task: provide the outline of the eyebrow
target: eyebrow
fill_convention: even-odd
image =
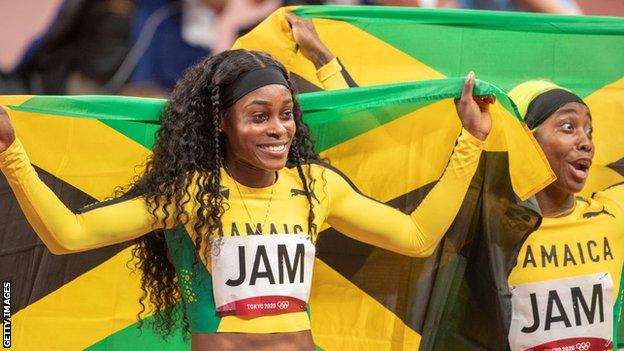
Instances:
[[[247,107],[251,105],[257,104],[258,105],[269,106],[273,105],[268,101],[264,100],[260,100],[256,99],[257,100],[253,100],[246,104],[244,107]],[[291,98],[287,98],[281,103],[284,105],[289,103],[293,103],[293,99]]]
[[[574,113],[578,112],[574,109],[570,108],[565,108],[567,109],[562,109],[557,111],[557,115],[561,116],[562,115],[570,113]],[[584,115],[588,117],[589,117],[590,120],[592,120],[592,117],[590,113],[588,113]]]

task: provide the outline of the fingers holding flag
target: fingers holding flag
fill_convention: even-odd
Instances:
[[[294,40],[297,44],[299,49],[303,55],[305,57],[313,63],[318,70],[320,68],[332,60],[334,56],[321,40],[318,35],[315,29],[311,19],[303,19],[291,12],[287,12],[285,16],[291,27]]]
[[[461,97],[455,100],[456,109],[462,123],[463,128],[482,141],[486,139],[491,129],[492,121],[489,111],[490,105],[496,102],[495,95],[473,95],[473,91],[475,83],[475,74],[471,71],[467,75],[463,85]]]

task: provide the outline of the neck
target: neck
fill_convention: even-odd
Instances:
[[[546,217],[557,217],[567,213],[573,209],[575,204],[575,199],[573,194],[568,192],[563,191],[551,185],[536,194],[536,198],[543,216]]]
[[[245,186],[253,188],[262,188],[270,186],[276,182],[277,178],[276,171],[269,171],[255,167],[254,166],[231,157],[227,157],[225,161],[225,167],[229,175],[237,182]]]

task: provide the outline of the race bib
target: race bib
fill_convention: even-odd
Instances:
[[[613,284],[610,274],[606,273],[588,275],[512,286],[512,317],[509,335],[510,350],[555,351],[602,351],[612,347],[613,324]]]
[[[222,237],[213,241],[212,258],[213,291],[217,308],[217,316],[231,315],[248,316],[267,315],[306,311],[310,292],[313,265],[315,254],[315,247],[306,236],[299,235],[278,234],[269,235]]]

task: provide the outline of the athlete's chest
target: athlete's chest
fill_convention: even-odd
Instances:
[[[517,262],[508,279],[511,293],[512,315],[509,338],[512,349],[571,349],[606,350],[612,339],[615,316],[613,307],[618,298],[624,251],[624,223],[621,214],[601,207],[596,210],[592,208],[565,219],[545,219],[539,229],[529,235],[519,252]]]
[[[577,216],[564,220],[556,220],[544,219],[539,229],[529,235],[519,251],[516,265],[512,271],[509,280],[510,285],[563,277],[568,277],[599,272],[609,272],[613,275],[619,274],[624,256],[624,219],[621,213],[603,208],[593,212],[591,208]]]
[[[223,185],[221,191],[224,196],[223,202],[224,212],[221,218],[221,227],[218,235],[226,237],[233,236],[270,234],[299,234],[308,235],[312,230],[311,226],[320,226],[326,217],[327,207],[327,199],[319,194],[315,180],[311,181],[308,187],[308,193],[297,179],[288,179],[284,176],[275,186],[262,189],[256,189],[248,188],[236,183],[230,182]]]

